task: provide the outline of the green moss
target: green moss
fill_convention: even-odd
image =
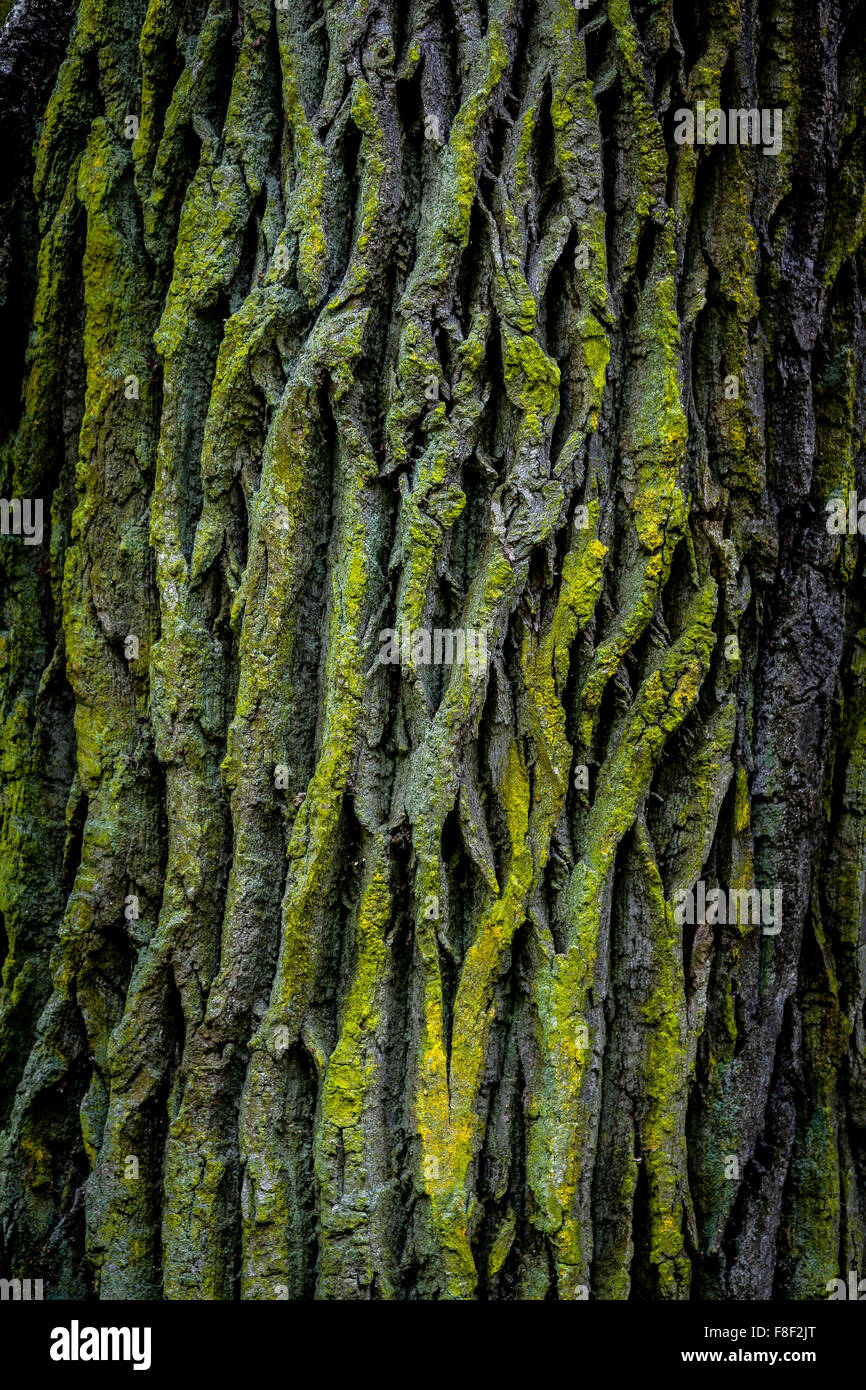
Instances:
[[[503,328],[503,364],[506,390],[513,403],[523,411],[534,432],[540,433],[543,424],[549,419],[558,403],[559,371],[529,333],[515,334]]]
[[[388,954],[385,940],[393,906],[388,885],[386,846],[382,836],[365,877],[355,931],[355,967],[343,1016],[339,1039],[328,1060],[320,1102],[320,1118],[316,1128],[315,1169],[320,1188],[320,1244],[318,1297],[338,1297],[349,1268],[362,1287],[371,1288],[377,1274],[379,1296],[389,1297],[394,1292],[387,1271],[381,1268],[375,1206],[382,1178],[375,1146],[370,1143],[368,1110],[379,1062],[379,1046],[376,1040]]]
[[[639,1126],[648,1187],[649,1262],[656,1269],[659,1298],[688,1298],[691,1268],[684,1241],[688,1184],[686,1163],[685,1122],[689,1062],[686,1005],[682,967],[682,930],[675,923],[672,903],[665,902],[662,884],[646,829],[638,824],[637,843],[645,875],[645,888],[650,914],[648,934],[652,953],[653,990],[642,1010],[646,1026],[647,1049]]]
[[[637,220],[655,212],[664,199],[667,159],[663,135],[648,96],[638,46],[638,36],[628,0],[611,0],[609,14],[615,35],[618,67],[634,133],[634,160],[637,188],[635,207],[636,221],[633,227],[626,265],[629,269],[635,264],[639,232]]]
[[[311,129],[301,101],[294,62],[287,43],[282,39],[280,46],[283,92],[283,108],[293,137],[295,162],[298,178],[286,223],[298,236],[298,280],[301,290],[311,305],[318,303],[326,288],[328,247],[324,227],[324,204],[327,170],[327,155]]]
[[[537,1207],[536,1226],[549,1234],[554,1248],[561,1297],[576,1297],[578,1288],[588,1282],[590,1252],[575,1205],[584,1164],[591,1168],[592,1136],[584,1087],[593,1051],[581,1046],[581,1027],[592,1035],[592,1019],[588,1013],[599,944],[603,906],[617,848],[635,818],[665,742],[694,705],[712,653],[716,590],[710,581],[695,599],[688,627],[657,670],[645,680],[637,694],[630,715],[600,775],[588,821],[581,858],[572,874],[567,896],[569,918],[567,947],[547,964],[540,960],[533,976],[532,994],[543,1091],[536,1091],[531,1116],[527,1157],[527,1180]]]
[[[499,1226],[494,1237],[488,1258],[487,1275],[488,1281],[494,1280],[501,1270],[507,1258],[514,1240],[516,1224],[515,1214],[513,1210],[509,1210],[506,1216]]]

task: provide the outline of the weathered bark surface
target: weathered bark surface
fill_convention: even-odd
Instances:
[[[43,544],[0,539],[0,953],[0,1274],[43,1277],[52,1295],[112,1298],[807,1298],[866,1263],[866,973],[861,876],[866,868],[866,648],[863,537],[827,533],[827,499],[866,487],[863,451],[866,15],[852,0],[657,0],[294,0],[283,10],[269,0],[19,0],[0,36],[3,150],[12,173],[0,212],[7,371],[2,390],[2,496],[45,499]],[[675,144],[674,110],[697,104],[783,109],[783,150]],[[679,923],[673,904],[694,882],[783,891],[781,931],[748,921]],[[380,631],[486,629],[486,663],[380,663]]]

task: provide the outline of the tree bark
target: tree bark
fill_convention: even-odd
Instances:
[[[79,0],[18,0],[0,35],[8,193],[0,206],[0,260],[10,365],[0,391],[2,496],[44,500],[42,544],[0,538],[0,958],[0,1273],[45,1279],[50,1296],[111,1299],[796,1299],[825,1297],[831,1279],[866,1269],[866,643],[863,536],[831,529],[833,499],[864,495],[866,25],[854,0],[589,0]],[[781,110],[782,146],[677,143],[677,111]],[[727,894],[728,912],[700,911],[713,888]],[[778,906],[755,921],[753,889]]]

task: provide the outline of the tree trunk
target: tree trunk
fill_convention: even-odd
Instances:
[[[856,492],[864,494],[866,26],[854,0],[587,0],[18,0],[0,37],[8,191],[0,207],[0,254],[10,366],[0,385],[5,535],[1,538],[0,1273],[44,1279],[51,1296],[138,1299],[804,1299],[866,1267],[866,947],[866,615]],[[713,108],[757,110],[751,143],[700,143]]]

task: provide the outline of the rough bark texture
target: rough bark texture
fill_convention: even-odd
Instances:
[[[866,948],[866,652],[863,537],[828,534],[826,501],[866,485],[863,450],[866,15],[852,0],[597,0],[584,10],[565,0],[195,0],[18,0],[0,36],[6,193],[0,211],[5,340],[13,358],[0,386],[2,496],[45,499],[43,545],[0,539],[0,955],[0,1274],[43,1277],[52,1296],[118,1298],[811,1298],[866,1263]],[[783,150],[675,144],[674,110],[707,106],[782,108]],[[783,891],[783,924],[775,935],[750,921],[679,923],[673,905],[694,883]],[[486,629],[487,662],[381,664],[381,630]]]

